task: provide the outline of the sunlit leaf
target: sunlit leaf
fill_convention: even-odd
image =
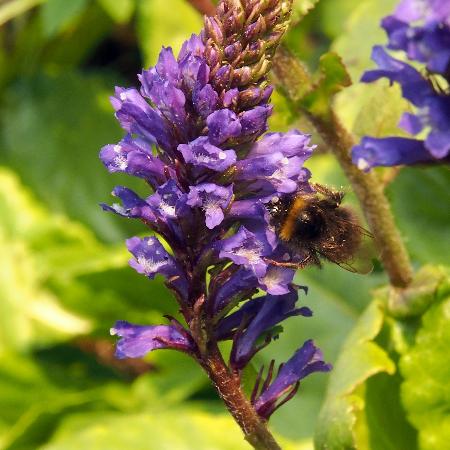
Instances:
[[[184,0],[170,0],[170,5],[164,0],[143,0],[138,3],[138,21],[137,28],[140,46],[144,54],[144,60],[147,67],[155,63],[162,46],[171,47],[176,55],[179,50],[183,42],[189,38],[192,33],[198,34],[202,27],[202,19],[195,9]]]
[[[417,429],[419,433],[419,446],[421,450],[445,449],[450,439],[450,356],[449,352],[450,340],[450,297],[446,297],[436,304],[432,306],[422,318],[422,325],[417,333],[414,344],[402,357],[400,361],[401,373],[405,379],[401,390],[403,403],[407,411],[408,418]]]
[[[0,276],[0,306],[1,310],[0,345],[0,353],[10,348],[24,348],[34,341],[44,342],[49,339],[87,332],[90,328],[89,322],[73,314],[61,307],[57,298],[45,285],[49,268],[51,272],[57,269],[46,261],[44,255],[39,259],[34,252],[34,243],[39,243],[41,238],[47,242],[44,252],[54,250],[55,246],[64,250],[64,242],[61,238],[66,238],[66,242],[76,237],[79,245],[96,244],[92,235],[60,217],[51,215],[38,205],[25,189],[20,184],[15,176],[3,169],[0,173],[0,206],[1,216],[7,219],[0,224],[0,248],[2,254]],[[64,266],[58,266],[59,270],[64,271]]]
[[[99,3],[111,17],[115,21],[119,23],[123,23],[128,21],[131,17],[134,11],[135,5],[135,0],[97,0]]]

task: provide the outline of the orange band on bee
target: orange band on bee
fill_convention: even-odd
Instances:
[[[305,200],[300,196],[295,198],[290,208],[286,218],[280,230],[279,235],[281,239],[286,241],[290,240],[294,233],[297,218],[300,212],[305,208],[306,204]]]

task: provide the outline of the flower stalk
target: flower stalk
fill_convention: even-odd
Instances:
[[[243,431],[246,440],[257,450],[280,450],[281,448],[267,427],[267,422],[257,414],[253,406],[243,391],[239,374],[231,371],[224,361],[222,356],[217,346],[213,346],[201,361],[201,364],[211,380],[230,413]]]

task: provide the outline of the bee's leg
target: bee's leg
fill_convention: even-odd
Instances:
[[[313,186],[315,190],[326,197],[327,197],[336,203],[336,205],[340,205],[342,201],[344,196],[344,192],[338,191],[333,190],[323,185],[314,182]]]
[[[265,261],[277,267],[283,267],[297,269],[303,269],[309,264],[320,264],[317,257],[311,254],[308,254],[302,261],[294,262],[278,261],[267,258],[264,258]]]

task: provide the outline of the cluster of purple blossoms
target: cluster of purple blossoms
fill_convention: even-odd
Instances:
[[[246,28],[239,41],[227,45],[223,36],[233,24],[228,13],[226,24],[220,23],[217,17],[205,18],[205,29],[200,36],[194,35],[184,43],[177,59],[170,48],[163,48],[156,65],[138,75],[142,88],[116,88],[112,101],[118,121],[127,134],[118,144],[105,146],[101,151],[101,160],[110,172],[124,172],[143,179],[153,192],[145,199],[126,187],[116,187],[113,193],[121,202],[102,208],[128,218],[140,219],[154,233],[149,237],[128,239],[127,246],[133,257],[129,263],[135,270],[151,279],[160,274],[178,302],[182,319],[170,317],[167,325],[135,325],[122,321],[117,322],[111,333],[119,336],[116,353],[119,358],[140,357],[155,349],[170,348],[188,353],[203,365],[210,348],[225,340],[233,340],[228,368],[238,374],[260,350],[278,335],[280,322],[292,316],[312,316],[309,307],[296,307],[299,287],[293,284],[294,269],[284,266],[301,257],[282,245],[274,231],[266,205],[289,193],[313,190],[308,182],[311,173],[302,165],[311,154],[310,137],[297,131],[265,134],[272,106],[268,103],[272,88],[263,81],[269,67],[226,64],[226,60],[235,61],[243,54],[264,54],[268,47],[257,35],[267,29],[271,16],[266,17],[263,30],[259,19]],[[295,392],[301,379],[312,372],[331,370],[312,341],[307,341],[281,368],[272,382],[273,362],[261,387],[262,371],[258,379],[251,400],[257,413],[267,419],[280,404]]]
[[[387,33],[389,40],[387,49],[404,52],[409,60],[424,67],[422,73],[411,65],[390,56],[382,46],[373,47],[372,57],[380,69],[367,71],[362,78],[362,82],[372,82],[380,78],[388,78],[391,83],[396,82],[401,86],[403,97],[409,101],[415,109],[415,113],[405,112],[398,126],[417,138],[390,137],[382,138],[364,137],[359,144],[353,148],[353,161],[361,170],[368,170],[375,166],[392,166],[404,164],[429,163],[441,163],[448,158],[450,147],[450,2],[446,0],[402,0],[393,14],[382,19],[382,26]]]

